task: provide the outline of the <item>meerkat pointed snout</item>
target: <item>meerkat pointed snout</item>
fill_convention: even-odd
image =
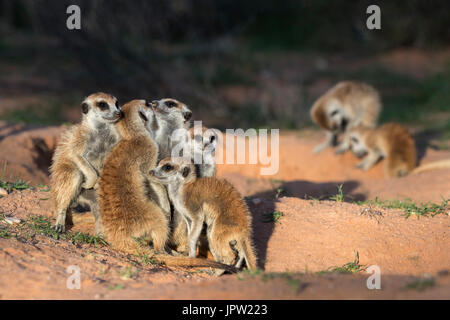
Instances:
[[[251,216],[247,207],[241,196],[231,184],[224,180],[220,180],[214,177],[197,178],[194,167],[189,158],[165,158],[159,162],[158,166],[149,172],[152,179],[168,186],[169,197],[174,205],[175,209],[184,217],[187,227],[188,246],[189,256],[194,257],[196,253],[197,245],[204,222],[207,226],[207,237],[210,250],[216,261],[238,268],[245,262],[248,268],[252,270],[257,269],[257,260],[254,251],[251,236],[252,231],[251,222]]]
[[[73,126],[62,134],[52,159],[52,164],[50,168],[50,177],[51,193],[55,209],[56,223],[53,227],[57,232],[64,232],[67,218],[67,225],[71,223],[71,207],[85,190],[93,188],[97,181],[98,176],[103,167],[104,158],[121,138],[115,124],[122,118],[121,110],[115,97],[105,93],[99,92],[90,95],[84,99],[81,105],[82,119],[81,123]],[[94,202],[90,201],[90,206],[96,219],[96,232],[100,230],[99,214],[96,210],[97,206]]]

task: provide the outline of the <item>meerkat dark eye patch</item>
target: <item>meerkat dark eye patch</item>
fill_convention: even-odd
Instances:
[[[190,171],[191,171],[189,167],[184,167],[182,171],[182,176],[185,178],[189,175]]]
[[[85,101],[83,104],[82,102],[81,109],[82,109],[82,113],[87,114],[89,110],[89,106]]]
[[[104,111],[110,108],[109,107],[109,106],[105,101],[101,101],[97,103],[97,107],[101,110]]]
[[[177,103],[175,101],[169,100],[170,101],[166,101],[165,104],[167,107],[172,108],[177,106]]]
[[[336,116],[334,115],[338,114],[338,110],[333,110],[335,111],[331,112],[330,116]]]
[[[174,167],[173,166],[169,164],[165,164],[162,168],[163,171],[168,172],[172,170],[173,170]]]
[[[139,111],[139,115],[142,120],[146,122],[147,120],[148,122],[148,119],[142,111]]]
[[[358,139],[354,137],[351,137],[351,141],[354,143],[357,143],[358,141]]]
[[[216,136],[214,135],[213,134],[210,138],[210,143],[212,143],[216,140]]]

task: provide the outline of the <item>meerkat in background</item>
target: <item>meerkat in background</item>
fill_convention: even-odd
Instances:
[[[216,165],[214,157],[214,153],[218,142],[218,135],[214,129],[209,129],[203,126],[194,125],[188,132],[181,130],[175,133],[174,141],[182,152],[178,156],[182,156],[191,160],[195,167],[197,177],[216,177]],[[169,239],[169,243],[177,252],[186,254],[188,250],[187,225],[182,215],[174,208],[171,224],[172,231]],[[203,232],[201,238],[200,254],[207,255],[207,246],[204,245],[205,239]]]
[[[121,116],[121,111],[116,98],[108,94],[102,93],[95,93],[87,97],[82,103],[82,119],[81,123],[73,126],[62,134],[55,151],[50,168],[50,177],[51,195],[55,209],[56,223],[53,227],[57,232],[64,232],[66,224],[72,224],[71,206],[77,199],[80,194],[84,190],[93,188],[97,181],[98,175],[103,166],[103,160],[120,138],[116,126]],[[98,213],[94,204],[91,209],[96,219],[96,229],[99,229]]]
[[[257,266],[257,259],[253,249],[252,236],[251,215],[244,201],[236,189],[226,181],[212,177],[196,178],[195,168],[189,158],[167,158],[160,161],[157,167],[150,171],[151,179],[167,185],[170,198],[176,210],[182,214],[188,226],[189,256],[194,258],[198,241],[204,222],[207,226],[207,237],[210,250],[216,261],[239,268],[244,261],[250,270],[255,270]]]
[[[330,89],[315,102],[312,107],[310,113],[312,120],[323,129],[326,130],[327,138],[325,142],[319,145],[314,149],[314,153],[318,153],[328,147],[335,145],[337,138],[340,133],[344,134],[343,138],[336,151],[337,154],[343,153],[349,149],[348,131],[353,128],[359,126],[370,128],[375,128],[382,108],[381,100],[377,90],[366,84],[355,81],[342,81]]]
[[[450,168],[450,160],[445,160],[433,162],[416,167],[417,161],[417,153],[414,140],[407,128],[399,124],[393,123],[387,123],[375,129],[371,129],[359,127],[355,128],[349,133],[350,141],[350,148],[357,157],[367,156],[356,166],[364,170],[368,170],[382,158],[386,158],[384,166],[385,177],[390,178],[404,176],[408,174],[414,174],[433,169],[446,168]]]
[[[350,140],[350,149],[357,157],[367,156],[356,166],[364,170],[368,170],[382,158],[385,158],[384,170],[386,178],[398,177],[406,175],[412,171],[416,167],[417,155],[415,143],[407,128],[399,124],[393,123],[389,123],[383,125],[376,129],[371,129],[359,127],[353,129],[349,134]]]
[[[142,238],[148,243],[152,242],[154,250],[160,253],[165,253],[165,247],[169,234],[169,220],[167,215],[161,207],[168,207],[160,202],[165,198],[158,196],[161,189],[165,192],[164,186],[148,180],[150,170],[156,165],[158,154],[158,146],[153,139],[159,129],[155,114],[150,104],[143,100],[134,100],[122,106],[123,118],[117,125],[122,140],[117,144],[105,160],[104,168],[98,182],[98,197],[104,235],[107,242],[120,251],[133,254],[147,253],[157,261],[172,266],[226,268],[228,267],[213,261],[183,257],[175,257],[164,254],[157,254],[149,248],[141,247],[135,239]],[[152,198],[148,195],[158,193]],[[158,192],[155,187],[160,187]]]
[[[152,106],[155,112],[156,118],[160,128],[155,136],[155,140],[159,148],[159,159],[171,156],[172,146],[173,148],[172,139],[172,135],[175,130],[180,129],[190,129],[190,123],[189,121],[192,116],[192,111],[183,103],[174,99],[168,98],[164,98],[164,99],[152,101]]]

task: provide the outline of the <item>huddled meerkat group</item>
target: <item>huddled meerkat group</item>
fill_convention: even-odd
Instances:
[[[335,145],[339,134],[343,134],[342,141],[336,150],[338,154],[350,150],[358,157],[366,157],[356,166],[366,171],[376,164],[381,159],[385,159],[384,164],[385,177],[389,178],[400,177],[412,173],[419,173],[427,170],[450,167],[450,159],[429,163],[417,167],[417,154],[415,142],[409,130],[403,125],[396,123],[389,123],[378,126],[378,120],[382,107],[380,96],[376,89],[366,84],[355,81],[342,81],[330,89],[313,104],[310,114],[313,121],[323,129],[326,130],[327,140],[314,149],[315,153]]]
[[[217,275],[227,271],[233,272],[245,266],[250,269],[257,269],[257,260],[252,241],[251,215],[244,201],[236,189],[228,182],[215,178],[216,168],[213,154],[215,150],[218,137],[214,130],[201,127],[199,132],[189,126],[192,112],[184,103],[170,98],[151,101],[133,100],[119,107],[116,97],[103,93],[96,93],[87,97],[82,104],[82,121],[64,133],[58,143],[50,169],[51,175],[51,190],[56,219],[54,230],[64,233],[66,225],[72,224],[71,211],[76,204],[88,204],[95,217],[95,232],[103,236],[112,247],[129,254],[144,255],[168,266],[209,267],[217,269]],[[207,233],[203,236],[216,261],[196,257],[197,247],[205,224]],[[183,153],[173,157],[175,148]]]

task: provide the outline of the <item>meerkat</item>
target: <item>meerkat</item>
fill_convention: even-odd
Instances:
[[[386,159],[384,166],[385,177],[390,178],[404,176],[408,174],[413,174],[433,169],[444,168],[450,168],[450,160],[443,160],[430,163],[417,167],[417,153],[414,140],[407,128],[402,125],[395,123],[387,123],[375,129],[370,129],[361,127],[357,127],[351,130],[349,134],[350,142],[350,148],[355,155],[359,157],[366,157],[356,166],[366,171],[378,162],[382,158]]]
[[[343,153],[349,149],[349,145],[348,132],[353,128],[359,126],[370,128],[375,128],[382,108],[381,100],[377,90],[367,84],[355,81],[342,81],[330,89],[315,102],[310,111],[310,115],[313,121],[323,129],[326,130],[326,141],[315,147],[314,153],[317,153],[327,148],[335,145],[339,134],[343,133],[343,138],[336,151],[337,154]]]
[[[98,184],[98,193],[99,205],[105,239],[113,247],[126,253],[137,254],[148,254],[158,262],[164,263],[169,266],[201,267],[224,268],[229,270],[228,266],[209,260],[184,257],[176,257],[165,254],[165,248],[169,233],[169,220],[167,215],[161,207],[166,206],[159,202],[162,198],[158,196],[150,197],[149,194],[159,193],[155,188],[159,186],[164,189],[162,185],[148,180],[149,172],[157,164],[158,146],[154,139],[159,128],[155,113],[151,105],[144,100],[134,100],[122,106],[123,117],[117,125],[118,130],[122,138],[107,157]],[[146,247],[141,247],[135,238],[143,238],[146,243],[153,243],[153,251]]]
[[[239,268],[244,261],[250,270],[255,270],[257,266],[257,260],[251,237],[252,227],[251,215],[244,201],[236,189],[225,180],[220,180],[214,177],[197,178],[194,167],[189,158],[166,158],[160,161],[157,167],[149,172],[152,179],[168,186],[169,196],[173,203],[176,210],[182,214],[188,227],[189,251],[189,256],[193,258],[196,254],[196,247],[204,222],[207,226],[207,237],[210,250],[216,261]]]
[[[72,224],[71,207],[84,190],[94,188],[105,157],[120,138],[116,126],[121,116],[121,111],[116,98],[108,94],[99,92],[90,95],[81,103],[82,117],[81,123],[73,126],[62,134],[53,156],[50,171],[51,197],[53,201],[57,223],[52,227],[59,232],[64,232],[66,224]],[[98,212],[95,205],[91,205],[96,221],[96,228],[98,232],[100,223]]]
[[[190,120],[192,116],[192,111],[183,103],[171,98],[165,98],[163,99],[152,101],[152,106],[155,112],[156,118],[160,126],[160,131],[159,129],[155,136],[155,140],[159,148],[159,159],[171,156],[172,146],[173,148],[172,135],[177,129],[190,129]]]
[[[196,132],[195,127],[189,128],[189,134],[192,141],[191,147],[191,160],[195,165],[197,177],[215,177],[217,173],[216,164],[214,156],[214,153],[216,149],[218,140],[218,135],[213,129],[209,129],[203,126],[202,126],[200,132]]]
[[[175,133],[174,141],[181,152],[175,156],[182,156],[191,160],[195,167],[197,177],[215,177],[217,172],[214,154],[218,140],[218,135],[214,129],[209,129],[203,126],[195,126],[187,130],[180,130]],[[176,251],[184,254],[188,254],[188,250],[187,225],[182,215],[174,208],[171,224],[172,231],[169,240],[169,245]],[[207,256],[206,233],[202,232],[199,250],[200,255]]]

